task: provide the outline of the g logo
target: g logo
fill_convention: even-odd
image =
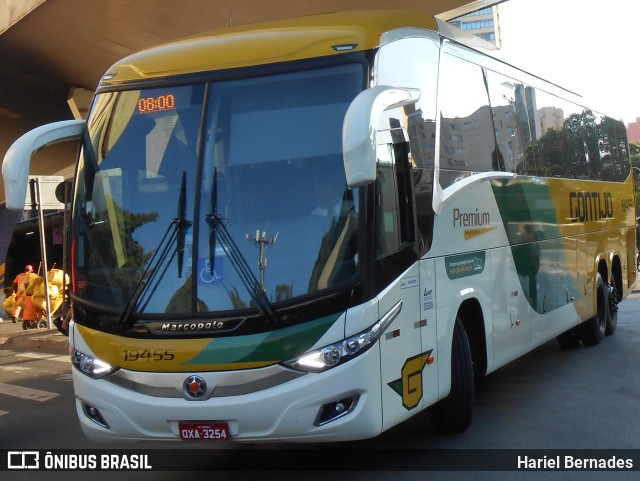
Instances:
[[[415,408],[419,403],[423,395],[422,382],[422,372],[431,354],[432,350],[407,359],[401,370],[401,378],[387,384],[402,397],[403,406],[408,410]]]

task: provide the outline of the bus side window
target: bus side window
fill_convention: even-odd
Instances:
[[[527,149],[527,157],[526,161],[530,163],[530,158],[534,158],[537,166],[537,174],[550,177],[560,177],[581,179],[594,178],[599,178],[599,174],[593,170],[599,168],[599,140],[597,135],[583,135],[588,131],[595,134],[598,130],[593,127],[595,119],[590,112],[573,103],[547,93],[540,89],[536,89],[536,102],[538,106],[539,127],[539,135],[535,138],[531,149]]]
[[[531,141],[539,137],[539,123],[537,119],[537,111],[535,93],[533,88],[508,77],[490,71],[486,71],[491,104],[492,115],[496,138],[496,148],[494,152],[499,160],[501,169],[497,169],[494,161],[494,170],[504,170],[510,172],[515,172],[517,167],[524,162],[524,151]],[[535,173],[535,162],[531,166],[523,164],[521,167],[528,173]]]
[[[445,54],[439,85],[441,125],[440,140],[440,184],[445,188],[460,180],[475,173],[497,170],[501,170],[495,147],[495,135],[483,69],[479,66],[449,54]]]
[[[607,144],[608,150],[603,156],[603,161],[604,179],[623,183],[629,174],[631,168],[629,155],[627,134],[625,125],[621,121],[605,116],[600,117],[599,129],[602,133],[601,138],[601,145]]]

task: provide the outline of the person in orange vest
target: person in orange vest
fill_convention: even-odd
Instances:
[[[33,266],[29,264],[25,266],[25,271],[20,273],[14,278],[12,286],[13,291],[16,296],[16,304],[18,303],[20,295],[18,288],[28,275],[28,274],[33,272]],[[16,307],[13,313],[12,322],[16,324],[16,318],[19,318],[21,313],[21,307]]]

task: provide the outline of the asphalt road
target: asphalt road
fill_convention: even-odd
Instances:
[[[184,449],[192,449],[202,469],[215,470],[225,451],[236,458],[246,459],[261,474],[220,470],[206,475],[200,473],[135,473],[134,479],[201,479],[212,476],[217,479],[300,479],[300,473],[266,473],[270,462],[306,471],[303,479],[387,479],[446,480],[593,479],[640,479],[640,472],[583,472],[561,471],[513,472],[423,471],[424,463],[415,457],[415,453],[424,453],[425,459],[437,460],[439,449],[445,449],[459,457],[460,469],[482,449],[496,449],[495,456],[504,456],[503,450],[593,449],[623,456],[630,449],[637,459],[636,469],[640,469],[640,305],[640,293],[636,291],[621,303],[617,331],[597,346],[566,349],[553,340],[487,377],[477,390],[473,425],[463,434],[442,434],[435,430],[426,416],[414,418],[374,439],[330,446],[333,451],[326,451],[327,445],[304,445],[275,450],[275,446],[254,446],[148,443],[125,446],[133,451],[149,448],[170,449],[168,456],[190,456]],[[76,417],[70,373],[71,367],[67,356],[0,345],[0,449],[102,449],[119,447],[91,443],[83,436]],[[68,475],[81,473],[12,473],[10,479],[70,479]],[[105,472],[90,474],[101,479],[121,479],[134,473]],[[214,450],[209,461],[202,461],[202,448]],[[366,468],[368,458],[376,468],[372,471]],[[349,459],[353,459],[353,471],[350,470]],[[326,471],[314,472],[319,466]]]

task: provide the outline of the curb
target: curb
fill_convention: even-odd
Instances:
[[[11,346],[42,350],[44,351],[65,354],[69,354],[69,347],[68,338],[62,335],[55,329],[42,330],[18,332],[7,335],[0,336],[0,346]]]

